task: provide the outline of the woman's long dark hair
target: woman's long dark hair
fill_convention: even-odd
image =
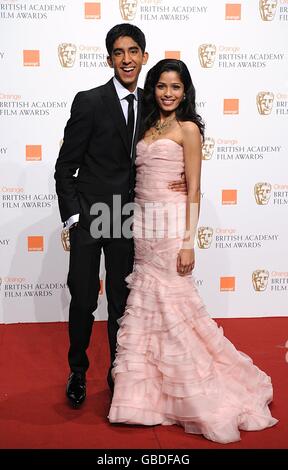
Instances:
[[[148,71],[145,82],[142,104],[142,109],[143,123],[140,135],[141,139],[147,130],[155,125],[160,116],[159,107],[155,98],[155,88],[162,73],[165,72],[173,71],[177,72],[184,86],[185,99],[181,101],[181,102],[176,110],[176,119],[179,121],[192,121],[197,125],[204,140],[204,124],[200,115],[196,113],[195,90],[188,68],[183,61],[175,59],[163,59]]]

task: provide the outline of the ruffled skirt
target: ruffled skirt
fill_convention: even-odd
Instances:
[[[260,430],[275,425],[278,421],[272,417],[268,405],[272,399],[273,392],[270,377],[253,364],[251,358],[236,349],[230,341],[223,335],[223,331],[208,314],[191,277],[180,277],[176,271],[176,260],[180,242],[168,240],[155,242],[140,240],[136,240],[136,264],[133,272],[127,279],[130,291],[125,312],[120,321],[116,359],[112,373],[115,383],[115,390],[108,418],[111,423],[120,423],[150,425],[181,425],[187,433],[201,434],[208,439],[221,443],[226,443],[240,440],[240,430]]]

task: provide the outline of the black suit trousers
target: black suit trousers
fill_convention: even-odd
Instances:
[[[70,261],[68,277],[68,285],[71,296],[69,315],[69,327],[70,347],[68,355],[69,364],[72,371],[77,372],[85,372],[89,366],[89,361],[86,351],[89,345],[94,319],[93,313],[97,307],[100,284],[99,274],[101,254],[103,250],[105,258],[106,278],[105,286],[108,304],[108,334],[111,364],[115,358],[118,326],[117,321],[124,313],[127,297],[129,292],[125,280],[126,276],[132,272],[134,255],[133,240],[124,238],[104,238],[94,239],[87,229],[79,225],[70,229]]]

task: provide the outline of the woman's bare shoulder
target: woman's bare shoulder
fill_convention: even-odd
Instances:
[[[191,121],[183,121],[179,124],[181,125],[182,135],[183,140],[194,138],[195,140],[195,137],[200,138],[201,138],[201,136],[199,128],[196,123],[195,123]]]
[[[191,121],[182,121],[180,124],[182,129],[184,132],[193,133],[200,133],[199,128],[196,123],[195,123]]]

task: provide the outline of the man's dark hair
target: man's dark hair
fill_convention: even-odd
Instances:
[[[107,33],[106,40],[106,48],[109,56],[111,56],[113,51],[113,47],[116,40],[121,37],[127,36],[133,39],[139,46],[143,54],[145,51],[146,45],[146,41],[144,33],[136,26],[128,23],[122,23],[117,25],[116,25]]]

